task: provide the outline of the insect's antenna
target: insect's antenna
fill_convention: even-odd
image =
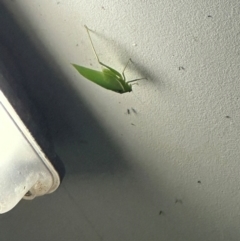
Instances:
[[[127,83],[134,82],[140,80],[146,79],[147,81],[147,78],[138,78],[140,79],[136,79],[128,81],[127,82]]]
[[[87,32],[88,35],[91,43],[92,48],[99,63],[100,63],[100,61],[95,49],[93,43],[89,32],[89,28],[85,25],[83,26],[86,28]]]

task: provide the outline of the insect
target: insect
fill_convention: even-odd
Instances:
[[[130,61],[133,62],[131,61],[133,60],[129,59],[123,70],[121,74],[119,72],[105,64],[101,62],[97,54],[95,49],[89,32],[91,30],[85,25],[84,27],[86,28],[89,39],[94,53],[99,64],[103,67],[102,71],[99,71],[81,66],[76,64],[72,64],[75,69],[83,76],[89,80],[99,85],[104,88],[121,94],[129,92],[133,91],[132,90],[132,86],[129,82],[133,82],[146,78],[141,78],[128,81],[126,81],[126,78],[124,72],[126,69]]]

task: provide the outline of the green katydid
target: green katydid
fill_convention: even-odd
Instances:
[[[101,86],[106,89],[111,90],[120,94],[133,91],[132,90],[132,85],[128,84],[131,82],[134,82],[141,79],[145,79],[144,78],[136,79],[130,81],[126,81],[126,78],[124,72],[126,69],[131,59],[129,59],[123,70],[121,75],[119,72],[105,64],[100,61],[93,44],[89,31],[90,29],[85,25],[90,42],[94,53],[99,64],[103,67],[102,71],[99,71],[81,66],[74,64],[72,64],[75,69],[83,76],[89,80]]]

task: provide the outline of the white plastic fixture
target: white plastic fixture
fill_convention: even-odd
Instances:
[[[60,183],[60,179],[58,174],[39,146],[36,142],[33,137],[19,117],[1,90],[0,91],[0,213],[4,213],[12,209],[22,198],[27,199],[32,199],[35,197],[50,193],[56,190]]]

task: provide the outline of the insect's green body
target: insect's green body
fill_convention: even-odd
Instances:
[[[124,72],[128,64],[131,60],[130,58],[123,70],[122,74],[119,73],[119,72],[103,63],[100,61],[94,47],[89,33],[89,29],[85,26],[94,52],[95,54],[99,64],[103,66],[103,70],[99,71],[84,67],[79,65],[73,64],[72,64],[75,69],[83,76],[89,80],[101,86],[106,89],[111,90],[120,94],[133,91],[132,90],[132,86],[128,82],[133,82],[141,79],[137,79],[133,80],[127,82],[125,77]]]
[[[113,69],[109,67],[110,68],[103,68],[103,70],[102,71],[98,71],[74,64],[73,65],[80,74],[89,80],[101,86],[106,89],[114,91],[118,93],[122,93],[131,92],[132,90],[132,86],[125,81],[125,80],[120,73]]]

